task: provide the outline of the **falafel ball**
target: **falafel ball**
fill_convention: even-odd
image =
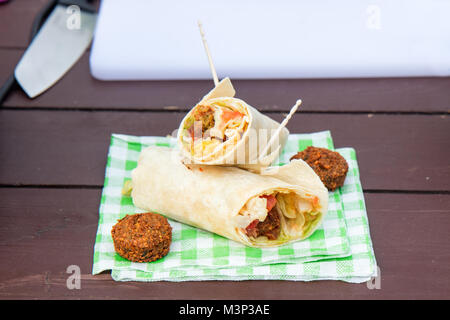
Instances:
[[[121,219],[112,227],[111,234],[113,239],[115,251],[122,257],[134,262],[150,262],[161,258],[168,254],[172,238],[172,228],[165,217],[158,214],[149,212],[150,213],[144,213],[128,215]]]
[[[345,159],[337,152],[324,148],[314,147],[310,146],[293,156],[290,160],[297,159],[302,159],[313,169],[327,188],[328,190],[332,191],[343,185],[348,171],[348,165]]]

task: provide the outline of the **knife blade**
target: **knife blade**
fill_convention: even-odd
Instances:
[[[58,81],[78,60],[89,45],[93,36],[97,15],[94,13],[82,10],[78,7],[72,7],[69,11],[67,6],[59,3],[54,8],[26,51],[16,67],[14,72],[16,80],[29,97],[33,98],[44,92]],[[71,24],[74,19],[79,19],[79,23]]]
[[[35,17],[33,21],[31,30],[29,44],[36,35],[49,14],[52,10],[56,3],[56,0],[50,0],[40,10]],[[13,72],[2,85],[0,88],[0,105],[1,105],[10,92],[18,85]],[[95,10],[90,10],[93,11]]]

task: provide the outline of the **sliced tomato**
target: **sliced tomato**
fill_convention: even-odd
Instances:
[[[316,196],[314,196],[312,203],[314,207],[317,207],[319,204],[319,198]]]
[[[241,113],[237,111],[227,110],[223,110],[221,115],[221,119],[222,119],[224,123],[226,123],[230,120],[237,118],[242,118],[244,115]]]
[[[274,206],[276,205],[277,201],[275,197],[276,196],[270,195],[263,195],[262,198],[266,198],[267,200],[267,210],[270,211],[271,211]]]
[[[246,228],[246,233],[248,236],[257,237],[257,226],[259,223],[259,221],[260,220],[256,219],[250,223]]]

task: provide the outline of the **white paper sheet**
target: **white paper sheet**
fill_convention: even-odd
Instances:
[[[211,79],[211,74],[196,21],[201,20],[219,79],[229,75],[232,79],[253,78],[381,77],[402,76],[450,76],[450,1],[444,0],[360,0],[330,1],[326,0],[306,1],[229,0],[225,1],[210,0],[206,1],[102,0],[96,32],[90,59],[92,76],[105,80]]]

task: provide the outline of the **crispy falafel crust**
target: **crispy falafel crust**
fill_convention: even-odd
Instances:
[[[215,112],[213,108],[209,106],[200,105],[198,106],[197,106],[193,114],[194,120],[197,121],[201,121],[202,123],[202,133],[206,132],[209,129],[213,128],[215,123],[214,116],[214,112]]]
[[[261,222],[258,220],[254,220],[246,229],[247,235],[256,238],[260,236],[265,236],[271,240],[275,240],[279,237],[281,230],[281,223],[279,214],[276,208],[274,206],[268,213],[266,219]]]
[[[324,148],[315,147],[309,146],[309,147],[293,156],[290,160],[297,159],[302,159],[313,169],[327,188],[328,190],[332,191],[343,185],[348,171],[348,165],[345,159],[337,152]]]
[[[166,218],[158,214],[149,212],[150,213],[144,213],[128,215],[118,221],[112,228],[111,233],[113,239],[115,251],[122,257],[134,262],[150,262],[161,258],[168,254],[172,238],[172,229]]]

